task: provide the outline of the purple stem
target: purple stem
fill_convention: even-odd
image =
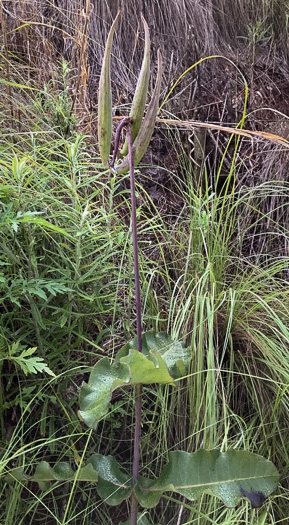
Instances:
[[[142,350],[142,342],[141,310],[140,288],[139,267],[138,252],[137,229],[136,204],[135,182],[134,175],[133,152],[132,138],[131,131],[131,125],[129,122],[127,129],[128,146],[129,156],[130,182],[131,192],[132,222],[133,244],[134,269],[135,283],[136,312],[137,330],[137,349],[140,353]]]
[[[133,149],[131,129],[131,122],[128,122],[127,131],[129,159],[130,176],[131,198],[131,207],[133,242],[134,271],[135,279],[136,314],[137,328],[137,349],[140,353],[142,350],[142,337],[141,314],[140,286],[138,252],[137,237],[136,197],[135,188],[133,153]],[[134,443],[133,472],[133,483],[137,483],[139,472],[140,447],[141,427],[141,405],[142,385],[138,384],[136,387],[135,422]],[[130,521],[131,525],[137,525],[138,500],[133,492],[131,500],[131,512]]]
[[[124,126],[131,122],[131,117],[125,117],[125,118],[121,120],[121,121],[117,128],[115,136],[114,146],[114,150],[112,160],[109,164],[109,166],[113,168],[114,166],[118,151],[119,147],[120,135],[122,130]]]

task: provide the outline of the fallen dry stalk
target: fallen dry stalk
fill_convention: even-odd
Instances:
[[[175,126],[179,128],[183,128],[190,129],[195,127],[221,131],[232,134],[239,135],[249,138],[259,137],[281,145],[289,149],[289,141],[282,137],[271,133],[258,131],[253,131],[244,129],[232,128],[225,126],[215,124],[207,123],[196,121],[188,121],[156,118],[156,123],[167,125],[167,126],[171,125]],[[122,119],[124,116],[115,116],[114,120]]]

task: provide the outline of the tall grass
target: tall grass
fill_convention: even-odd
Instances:
[[[160,468],[168,450],[177,447],[192,451],[200,447],[211,448],[249,447],[251,451],[270,457],[285,475],[288,468],[287,394],[288,374],[288,285],[284,277],[288,263],[288,257],[271,254],[270,219],[266,218],[269,223],[262,254],[246,255],[247,245],[258,223],[264,220],[264,213],[258,211],[265,199],[274,194],[287,195],[289,188],[286,183],[256,185],[254,191],[245,188],[237,192],[233,189],[216,193],[195,191],[192,186],[183,188],[183,196],[186,208],[176,227],[172,218],[164,226],[162,232],[169,252],[166,259],[167,273],[171,278],[171,286],[167,287],[158,306],[166,315],[167,329],[177,337],[184,338],[192,348],[193,360],[190,373],[177,392],[159,391],[157,395],[161,407],[160,412],[149,413],[149,435],[145,437],[146,449],[152,458],[157,454]],[[163,503],[163,523],[209,523],[256,523],[258,513],[249,512],[245,504],[233,511],[226,510],[219,504],[205,497],[189,508],[179,501],[182,510],[179,519],[175,499],[171,510],[171,499]],[[265,523],[283,523],[289,513],[286,501],[288,487],[285,479],[284,487],[262,514]],[[282,243],[286,244],[287,234],[282,225],[274,223],[271,228]],[[156,394],[150,393],[151,403]]]

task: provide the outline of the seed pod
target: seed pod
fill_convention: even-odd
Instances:
[[[160,50],[158,50],[158,69],[155,87],[149,106],[133,145],[133,151],[134,167],[138,164],[147,150],[151,137],[153,133],[155,124],[156,116],[158,111],[162,74],[162,63]],[[127,156],[120,165],[115,168],[117,174],[122,174],[126,173],[129,169],[129,160]]]
[[[132,121],[131,127],[132,139],[134,143],[134,141],[140,128],[144,114],[149,82],[150,70],[150,37],[148,25],[145,19],[141,13],[142,22],[144,27],[145,35],[145,46],[143,60],[142,65],[137,84],[136,89],[132,103],[130,114]],[[123,156],[127,155],[128,151],[128,143],[126,138],[125,143],[120,153]]]
[[[110,62],[111,50],[114,32],[120,16],[120,10],[119,10],[110,30],[107,40],[105,50],[100,77],[98,105],[98,135],[100,154],[102,162],[104,167],[108,167],[108,163],[110,151],[112,135],[112,100],[111,89],[110,66]]]

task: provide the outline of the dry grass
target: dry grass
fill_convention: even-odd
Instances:
[[[120,6],[124,15],[115,34],[113,67],[114,99],[118,113],[126,113],[134,91],[143,51],[143,38],[140,16],[141,10],[148,21],[151,33],[153,62],[160,46],[164,64],[162,101],[180,74],[202,57],[216,54],[225,57],[206,61],[186,74],[174,90],[163,108],[165,117],[166,112],[184,120],[198,120],[226,125],[236,125],[242,117],[245,101],[244,83],[236,68],[226,59],[230,59],[244,75],[248,83],[247,115],[245,125],[247,129],[270,132],[287,138],[289,133],[288,106],[289,73],[288,68],[289,45],[287,34],[289,15],[288,3],[284,0],[232,0],[229,13],[226,0],[149,0],[145,2],[138,0],[67,0],[51,1],[47,0],[19,1],[2,2],[0,10],[4,49],[3,58],[3,77],[7,80],[36,83],[54,78],[58,61],[65,57],[75,69],[71,79],[72,105],[84,130],[92,133],[97,115],[96,106],[98,81],[104,46],[110,25]],[[239,168],[236,175],[238,187],[273,180],[287,180],[289,155],[278,146],[255,140],[253,150],[251,143],[244,140],[239,151]],[[229,138],[217,131],[193,133],[185,131],[179,137],[183,143],[183,156],[187,155],[193,161],[189,172],[202,180],[205,167],[213,179]],[[164,162],[163,156],[157,154],[160,142],[159,137],[153,142],[149,160],[153,159],[156,164]],[[264,213],[276,208],[276,197],[268,196],[262,204]],[[223,181],[230,168],[230,147],[221,171]],[[10,101],[10,112],[13,116],[13,89],[7,87],[7,96]],[[152,176],[157,181],[163,176],[158,172]],[[173,149],[166,146],[168,159]],[[164,165],[175,171],[176,166]],[[202,164],[203,147],[205,160]]]
[[[165,0],[149,0],[145,3],[138,0],[99,0],[93,4],[90,0],[60,0],[59,2],[39,0],[18,2],[12,0],[2,3],[3,17],[7,19],[10,32],[10,45],[18,47],[18,51],[26,46],[26,53],[29,60],[43,66],[43,57],[49,55],[52,59],[55,52],[62,52],[74,57],[74,46],[82,47],[78,36],[84,32],[85,19],[89,16],[88,33],[90,66],[93,79],[97,78],[103,54],[103,48],[111,22],[120,7],[124,13],[116,35],[114,49],[118,60],[114,62],[114,80],[119,91],[123,91],[124,82],[127,82],[127,91],[129,95],[135,84],[133,76],[127,74],[127,66],[131,66],[135,73],[140,65],[142,54],[140,14],[142,10],[149,23],[154,57],[159,46],[165,63],[164,86],[169,87],[171,82],[185,69],[201,57],[213,54],[223,54],[234,60],[236,64],[247,69],[252,53],[252,39],[248,35],[248,25],[252,26],[258,34],[265,30],[266,34],[258,43],[258,48],[253,65],[287,78],[287,61],[289,50],[287,35],[289,10],[286,0],[264,0],[257,2],[253,0],[235,0],[230,3],[230,14],[226,0],[176,0],[172,2]],[[202,84],[210,80],[210,73],[214,73],[219,84],[218,64],[202,71]],[[20,30],[15,31],[24,21],[27,25]],[[184,97],[180,97],[179,102],[184,104]]]

